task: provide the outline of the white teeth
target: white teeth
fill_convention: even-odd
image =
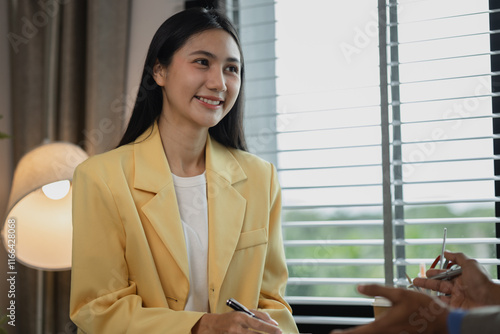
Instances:
[[[213,105],[218,105],[223,101],[217,101],[206,99],[207,98],[198,97],[199,100],[206,103]]]

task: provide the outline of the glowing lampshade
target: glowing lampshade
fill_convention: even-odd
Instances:
[[[40,146],[29,152],[21,159],[15,171],[7,211],[7,216],[2,232],[2,239],[6,247],[9,239],[15,238],[16,253],[16,259],[27,266],[44,270],[62,270],[71,269],[72,228],[72,210],[71,181],[75,167],[89,157],[80,147],[69,143],[56,142]]]

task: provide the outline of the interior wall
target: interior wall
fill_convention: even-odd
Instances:
[[[129,56],[127,70],[126,95],[125,99],[127,115],[124,119],[127,123],[133,108],[140,81],[146,55],[150,43],[154,34],[161,24],[169,17],[175,13],[184,9],[184,0],[131,0],[132,7],[129,49]]]
[[[2,117],[0,120],[0,132],[10,134],[11,129],[10,90],[9,42],[6,37],[8,33],[8,10],[7,1],[0,1],[0,36],[3,36],[0,40],[0,114]],[[12,177],[13,168],[11,159],[12,155],[12,139],[0,139],[0,227],[2,227],[4,222]],[[0,244],[0,317],[6,313],[8,300],[7,269],[7,254],[1,242]],[[8,333],[14,333],[13,328],[9,328]],[[5,329],[9,326],[3,325]]]

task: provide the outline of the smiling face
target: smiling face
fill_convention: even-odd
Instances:
[[[180,127],[203,128],[207,129],[214,126],[230,111],[238,96],[241,84],[240,71],[240,54],[238,46],[230,34],[221,29],[211,29],[192,36],[185,45],[176,51],[173,56],[170,65],[166,68],[157,62],[154,68],[154,78],[158,85],[162,87],[163,95],[163,104],[162,115],[170,123]]]

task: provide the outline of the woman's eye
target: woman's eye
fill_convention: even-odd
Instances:
[[[229,66],[226,68],[229,72],[238,73],[239,73],[239,68],[236,66]]]
[[[199,59],[195,61],[197,63],[204,66],[208,66],[209,64],[208,60],[206,59]]]

